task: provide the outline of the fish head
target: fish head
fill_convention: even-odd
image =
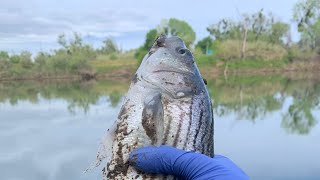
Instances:
[[[182,39],[176,36],[168,37],[162,35],[156,39],[154,44],[148,53],[143,60],[140,66],[139,71],[141,75],[142,79],[166,92],[172,96],[176,98],[184,97],[194,93],[196,87],[199,80],[199,74],[198,69],[195,63],[193,55],[189,49],[188,50],[186,46]]]

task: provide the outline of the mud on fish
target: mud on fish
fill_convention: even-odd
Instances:
[[[192,54],[186,47],[183,41],[178,37],[167,37],[161,34],[156,40],[149,52],[145,56],[140,66],[134,76],[117,119],[113,127],[109,129],[105,139],[103,141],[97,155],[97,166],[106,158],[107,162],[103,170],[103,179],[172,179],[175,177],[146,174],[137,171],[128,164],[128,157],[131,151],[139,147],[150,145],[169,145],[185,150],[198,152],[212,157],[214,152],[213,139],[213,131],[214,125],[211,100],[209,96],[203,79],[200,74]]]

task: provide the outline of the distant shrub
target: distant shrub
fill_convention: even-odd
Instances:
[[[141,63],[144,57],[148,52],[148,50],[147,50],[142,47],[141,47],[139,48],[138,48],[134,55],[134,56],[137,60],[139,65]]]
[[[295,44],[293,45],[289,48],[287,58],[289,62],[298,61],[307,61],[311,59],[315,56],[315,52],[311,51],[311,49],[303,49],[303,50],[298,46],[300,45]]]
[[[214,55],[219,59],[226,60],[235,59],[239,59],[241,54],[240,48],[241,46],[240,41],[228,40],[226,41],[225,41],[217,43],[217,46]]]
[[[112,60],[114,60],[118,59],[118,57],[116,53],[112,53],[110,56],[111,61]]]
[[[285,58],[287,54],[287,52],[285,48],[280,45],[270,43],[261,41],[256,41],[258,42],[247,42],[246,47],[245,55],[245,59],[249,59],[270,60],[281,60]],[[218,58],[224,60],[240,59],[241,57],[241,41],[233,40],[228,40],[221,42],[217,43],[217,48],[214,55]]]

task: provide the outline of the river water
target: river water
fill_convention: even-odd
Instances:
[[[82,173],[94,160],[100,140],[116,118],[122,103],[123,97],[128,87],[128,82],[97,81],[92,82],[60,82],[12,82],[0,83],[0,180],[51,180],[62,179],[75,180],[84,179],[88,180],[101,179],[101,167],[89,173]],[[315,76],[284,77],[280,76],[237,76],[225,78],[208,79],[208,89],[214,102],[215,130],[215,152],[229,157],[253,179],[319,179],[320,175],[320,83]]]

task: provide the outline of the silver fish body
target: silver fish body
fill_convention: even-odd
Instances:
[[[136,170],[128,164],[128,157],[131,151],[139,147],[150,145],[169,145],[185,150],[198,152],[212,157],[214,149],[213,144],[213,118],[211,101],[202,78],[196,65],[192,54],[185,46],[184,42],[179,37],[170,37],[160,36],[143,60],[140,66],[132,80],[131,85],[125,99],[114,128],[109,130],[109,137],[102,143],[102,147],[98,153],[97,158],[99,163],[104,158],[108,157],[108,162],[106,166],[103,170],[103,179],[173,179],[172,175],[166,177],[159,175],[145,174]]]

